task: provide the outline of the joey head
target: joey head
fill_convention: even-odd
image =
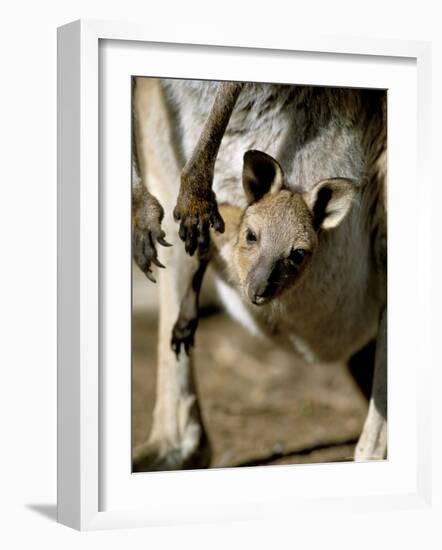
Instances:
[[[234,268],[237,272],[240,286],[246,298],[256,305],[263,305],[290,288],[294,288],[308,273],[312,258],[317,250],[321,232],[331,230],[341,223],[349,211],[355,195],[355,186],[350,180],[342,178],[333,178],[320,181],[308,192],[294,192],[289,189],[282,169],[275,159],[263,152],[252,150],[244,154],[243,177],[243,185],[248,204],[242,216],[233,255]]]

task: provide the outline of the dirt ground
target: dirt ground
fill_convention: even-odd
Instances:
[[[212,467],[246,466],[268,464],[312,463],[351,460],[356,440],[361,430],[367,407],[366,402],[344,365],[306,365],[289,354],[253,337],[220,310],[201,318],[196,338],[195,354],[197,383],[201,399],[202,413],[214,451]],[[134,272],[133,356],[132,405],[132,429],[134,446],[145,441],[150,431],[155,392],[157,321],[156,307],[150,303],[142,303],[148,293],[156,293],[156,287],[150,287]]]

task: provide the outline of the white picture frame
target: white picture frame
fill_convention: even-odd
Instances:
[[[386,510],[429,506],[431,500],[430,435],[430,358],[421,361],[419,379],[414,378],[414,366],[410,365],[410,383],[414,380],[415,410],[413,404],[413,458],[397,477],[398,485],[387,488],[383,494],[368,491],[364,494],[354,494],[350,483],[344,492],[314,490],[311,498],[281,493],[281,499],[264,487],[288,481],[291,471],[286,467],[226,471],[162,473],[144,479],[158,496],[177,485],[187,498],[174,506],[170,501],[152,498],[149,505],[128,505],[127,501],[103,510],[102,486],[104,478],[102,455],[104,449],[100,399],[103,389],[100,383],[100,342],[102,322],[100,304],[103,298],[100,282],[103,276],[99,213],[102,208],[99,181],[100,44],[106,41],[123,44],[167,44],[174,49],[198,47],[210,59],[210,47],[227,48],[230,56],[243,55],[250,51],[271,52],[282,57],[289,52],[302,52],[317,56],[327,55],[360,63],[363,55],[393,64],[406,59],[415,66],[417,88],[416,101],[417,123],[416,134],[407,146],[415,147],[412,156],[416,160],[420,183],[417,197],[402,199],[407,210],[407,200],[418,204],[417,224],[420,241],[428,244],[419,248],[419,267],[411,274],[417,278],[415,306],[419,321],[419,353],[431,348],[428,344],[431,333],[430,298],[431,262],[429,211],[431,184],[428,173],[429,121],[431,116],[428,86],[430,75],[430,43],[336,37],[311,39],[298,34],[294,38],[281,37],[278,43],[267,44],[264,39],[223,38],[189,37],[184,29],[164,37],[141,25],[112,22],[78,21],[60,28],[58,34],[58,286],[58,522],[82,530],[266,517],[316,512],[332,507],[335,512]],[[250,487],[262,486],[261,497],[251,491],[247,507],[237,505],[227,491],[215,506],[203,498],[203,488],[208,482],[207,474],[224,486],[227,478],[241,484],[245,477]],[[322,478],[340,479],[343,466],[352,468],[352,478],[378,479],[395,477],[395,461],[391,460],[385,464],[337,465],[321,466]],[[186,67],[180,77],[202,77],[202,72],[191,73]],[[305,468],[297,472],[299,484],[310,475]],[[409,485],[405,482],[411,468],[414,476]],[[398,202],[398,195],[393,192],[388,201]],[[131,427],[122,423],[125,431]]]

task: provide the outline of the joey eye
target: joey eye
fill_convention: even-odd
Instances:
[[[294,264],[298,266],[302,263],[307,253],[306,250],[302,249],[296,249],[292,250],[289,256],[289,260]]]
[[[246,236],[246,240],[249,244],[254,243],[257,241],[257,237],[255,233],[252,230],[248,229],[247,228]]]

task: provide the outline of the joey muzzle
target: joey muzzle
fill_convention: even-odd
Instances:
[[[281,289],[280,262],[268,259],[260,259],[251,270],[247,278],[246,287],[246,293],[251,302],[256,305],[263,305],[272,299]]]

